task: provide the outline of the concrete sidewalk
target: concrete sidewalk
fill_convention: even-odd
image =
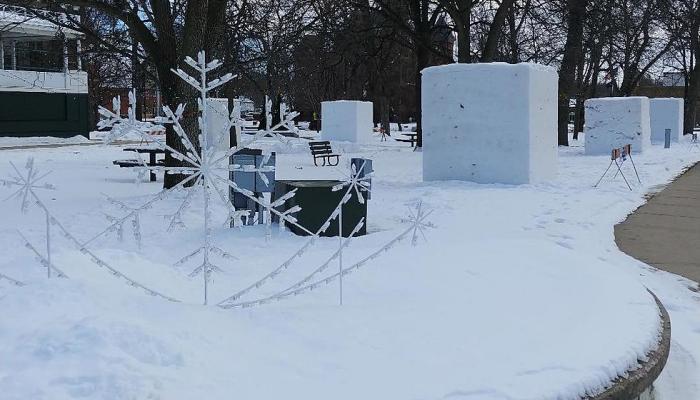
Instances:
[[[638,209],[623,222],[615,226],[615,236],[618,247],[624,252],[633,257],[660,269],[680,275],[700,283],[700,164],[697,164],[647,201],[647,203]]]

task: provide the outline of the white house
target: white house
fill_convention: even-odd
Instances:
[[[64,137],[88,134],[88,75],[83,70],[79,56],[81,33],[64,28],[37,17],[35,13],[21,7],[0,5],[0,20],[4,28],[0,33],[0,136],[55,136]],[[65,15],[51,14],[52,17],[66,19]]]

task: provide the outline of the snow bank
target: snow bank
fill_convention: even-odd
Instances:
[[[683,134],[683,118],[684,100],[680,98],[654,98],[649,101],[651,136],[652,142],[665,142],[665,129],[671,129],[671,141],[677,143]]]
[[[423,115],[423,176],[425,181],[440,180],[465,180],[483,183],[500,183],[517,184],[537,182],[556,177],[557,161],[556,126],[557,122],[557,75],[554,69],[529,63],[517,64],[493,63],[489,64],[453,64],[423,69],[422,93]]]
[[[358,143],[368,143],[372,141],[373,127],[373,102],[339,100],[322,102],[322,117],[321,136],[323,140],[336,141],[344,141]]]
[[[700,158],[683,145],[664,150],[657,146],[636,158],[644,186],[631,192],[623,184],[592,188],[602,171],[599,157],[582,157],[582,148],[559,148],[561,171],[553,181],[532,186],[480,185],[467,182],[421,182],[422,154],[405,146],[385,147],[376,136],[376,145],[363,147],[356,154],[374,159],[373,198],[368,211],[368,235],[354,240],[344,254],[344,263],[353,264],[405,228],[406,206],[422,199],[435,226],[415,248],[404,242],[344,280],[344,306],[338,307],[338,285],[322,286],[312,292],[258,308],[230,311],[201,306],[201,278],[188,278],[193,266],[172,265],[201,241],[201,214],[193,210],[182,215],[188,229],[168,232],[163,216],[174,213],[186,196],[183,192],[140,215],[144,241],[140,249],[126,228],[123,242],[113,233],[90,244],[90,249],[143,283],[185,300],[178,305],[155,299],[113,277],[55,233],[53,260],[71,279],[45,279],[45,272],[16,234],[18,228],[42,251],[45,215],[35,209],[23,215],[15,198],[0,208],[0,271],[28,284],[17,288],[0,280],[0,384],[2,400],[145,399],[189,400],[194,399],[299,399],[318,400],[475,398],[486,400],[519,399],[574,399],[603,389],[613,377],[637,365],[637,360],[656,342],[659,316],[645,285],[658,294],[672,316],[675,348],[670,358],[685,375],[665,375],[665,383],[686,391],[664,399],[698,399],[700,344],[700,303],[681,278],[653,269],[620,252],[614,243],[612,226],[644,201],[645,190],[663,183]],[[55,170],[46,180],[57,185],[56,191],[41,191],[53,213],[74,233],[85,240],[106,227],[105,214],[122,216],[122,211],[104,202],[103,192],[133,205],[141,204],[162,189],[160,183],[133,185],[134,172],[110,164],[125,154],[118,146],[79,147],[1,152],[0,177],[5,178],[13,171],[7,160],[21,166],[30,154],[42,171]],[[305,239],[273,229],[273,239],[265,242],[265,227],[227,229],[217,222],[211,232],[215,244],[239,258],[220,263],[209,290],[216,301],[259,278],[298,249]],[[271,294],[308,275],[337,249],[337,239],[321,239],[286,271],[245,299]],[[226,210],[213,206],[211,211],[224,222]],[[10,188],[0,187],[0,199],[12,194]],[[300,139],[299,150],[309,147]],[[191,200],[201,205],[201,196]]]
[[[69,138],[50,137],[44,136],[22,137],[0,137],[0,148],[5,147],[25,146],[46,145],[52,145],[56,144],[60,145],[88,143],[91,140],[81,135],[77,135]]]
[[[585,154],[590,155],[609,155],[614,148],[620,148],[627,144],[632,144],[632,153],[640,153],[650,148],[651,134],[649,111],[649,99],[645,97],[610,97],[608,98],[597,98],[586,100],[585,105]]]

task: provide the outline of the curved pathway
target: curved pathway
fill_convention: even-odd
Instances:
[[[700,283],[700,164],[697,164],[649,199],[647,203],[628,216],[626,220],[615,226],[615,237],[618,247],[624,252],[631,256],[655,267],[687,278]]]

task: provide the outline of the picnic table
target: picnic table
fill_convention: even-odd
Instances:
[[[415,132],[411,132],[407,133],[401,133],[402,136],[406,136],[407,138],[405,139],[397,138],[396,141],[405,142],[411,143],[411,147],[415,149],[417,142],[417,138],[418,134]]]
[[[135,152],[141,154],[149,154],[149,160],[145,165],[154,167],[163,165],[164,160],[157,160],[155,155],[167,153],[164,149],[158,147],[142,146],[136,147],[128,147],[123,149],[124,151]],[[143,166],[142,161],[135,159],[131,159],[127,160],[116,160],[112,163],[121,167],[132,167]],[[150,169],[150,181],[152,182],[156,181],[156,175],[154,171]]]

